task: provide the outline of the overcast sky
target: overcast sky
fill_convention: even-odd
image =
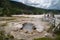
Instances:
[[[55,9],[60,10],[60,0],[14,0],[12,1],[20,2],[26,5],[35,7],[39,8],[48,9]]]

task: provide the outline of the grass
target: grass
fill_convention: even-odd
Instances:
[[[36,38],[33,40],[54,40],[51,38],[44,37],[42,38]]]
[[[0,31],[0,40],[11,40],[15,38],[13,36],[9,34],[6,36],[4,31]]]

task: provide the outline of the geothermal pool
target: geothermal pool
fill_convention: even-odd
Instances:
[[[33,26],[34,28],[33,24],[29,23],[25,23],[24,25],[23,23],[23,30],[28,30],[26,31],[32,32],[33,30]]]
[[[10,31],[11,32],[13,30],[20,30],[22,27],[22,30],[30,32],[34,32],[32,31],[35,30],[39,32],[42,32],[44,30],[44,26],[40,24],[39,25],[35,25],[32,23],[25,23],[21,24],[17,22],[11,22],[7,24],[7,27],[5,27],[5,30],[9,32]],[[37,22],[37,24],[38,24],[38,23]]]

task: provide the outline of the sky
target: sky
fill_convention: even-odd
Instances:
[[[26,5],[35,7],[40,8],[47,9],[51,9],[60,10],[60,0],[11,0],[13,1],[20,2]]]

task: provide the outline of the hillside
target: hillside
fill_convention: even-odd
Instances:
[[[19,2],[12,1],[8,0],[9,1],[5,0],[0,0],[0,16],[11,16],[13,14],[41,14],[49,12],[60,13],[60,10],[49,10],[38,8],[33,7],[25,5]]]

